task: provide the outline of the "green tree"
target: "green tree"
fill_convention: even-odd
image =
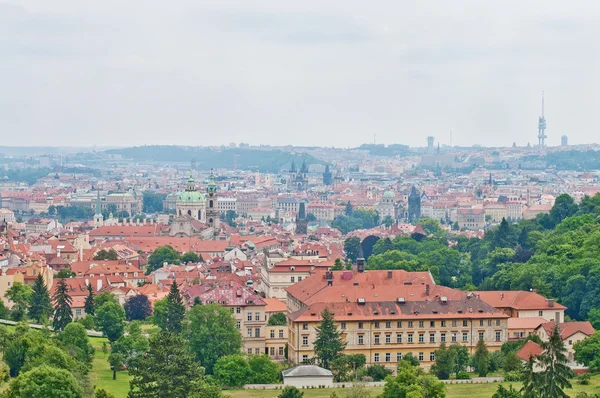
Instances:
[[[227,387],[241,387],[249,382],[252,376],[252,371],[246,359],[242,355],[237,354],[220,357],[216,362],[214,366],[213,373],[216,379],[223,385]]]
[[[83,325],[71,321],[64,329],[64,330],[57,335],[57,339],[64,350],[79,361],[90,366],[92,362],[94,353],[94,349],[90,342],[85,329]]]
[[[537,398],[539,395],[538,389],[539,381],[539,374],[536,373],[535,368],[535,360],[533,356],[530,356],[528,360],[524,366],[523,375],[523,386],[520,391],[524,398]]]
[[[202,260],[201,256],[200,256],[194,252],[189,251],[191,252],[187,252],[182,255],[180,260],[183,264],[192,263],[197,263],[202,261]]]
[[[7,398],[80,398],[84,396],[83,391],[72,374],[68,370],[55,368],[43,365],[22,374],[11,382],[10,386],[5,394]]]
[[[255,355],[250,357],[248,363],[252,372],[251,383],[256,384],[272,384],[278,382],[280,373],[278,365],[267,355]]]
[[[490,355],[484,342],[482,339],[477,342],[476,349],[473,359],[474,366],[477,372],[480,377],[485,377],[489,371],[490,359]]]
[[[278,396],[278,398],[302,398],[304,394],[304,393],[297,389],[296,387],[292,386],[286,386]]]
[[[592,308],[588,313],[588,321],[591,323],[595,330],[600,330],[600,308]]]
[[[71,278],[76,276],[75,272],[72,271],[66,268],[63,268],[65,269],[61,269],[56,275],[55,278],[62,279],[66,279]]]
[[[562,194],[556,198],[554,205],[551,210],[549,216],[553,223],[556,225],[560,224],[563,220],[574,215],[577,211],[577,204],[575,204],[573,198],[567,194]]]
[[[390,376],[386,380],[383,393],[380,397],[383,398],[444,398],[446,395],[444,383],[439,381],[433,376],[426,376],[418,366],[413,366],[410,361],[402,360],[398,365],[398,371],[395,377]]]
[[[87,283],[87,289],[88,293],[85,300],[84,306],[84,310],[87,315],[92,315],[92,317],[95,313],[94,298],[95,297],[93,289],[91,283]]]
[[[8,288],[4,296],[6,298],[13,302],[13,306],[11,310],[11,319],[18,322],[23,320],[27,312],[27,306],[30,298],[33,292],[30,286],[23,284],[19,282],[15,282],[10,288]]]
[[[574,358],[577,362],[589,367],[590,371],[595,372],[600,371],[600,331],[596,331],[593,335],[574,344],[573,349],[574,347],[575,353]]]
[[[108,302],[112,302],[114,303],[119,304],[119,302],[117,298],[113,293],[107,292],[101,292],[94,297],[94,306],[96,309]]]
[[[394,226],[394,221],[392,217],[388,215],[383,219],[382,224],[384,225],[388,228],[390,228],[393,224]]]
[[[62,331],[68,323],[72,322],[72,311],[71,309],[72,299],[69,293],[69,287],[65,279],[59,279],[56,285],[56,289],[53,298],[55,305],[54,317],[53,322],[53,327],[55,331]]]
[[[117,379],[116,374],[117,376],[117,371],[119,371],[122,366],[123,366],[125,358],[124,357],[121,353],[111,353],[108,358],[108,361],[113,372],[112,380],[116,380]]]
[[[0,319],[8,319],[9,315],[9,310],[6,306],[2,300],[0,300]]]
[[[358,257],[360,250],[360,238],[356,237],[350,237],[345,240],[344,245],[344,251],[346,255],[347,258],[349,259],[353,262],[355,262]]]
[[[115,342],[119,337],[123,335],[125,326],[125,311],[118,303],[110,302],[106,302],[97,309],[95,317],[96,324],[111,343]]]
[[[191,350],[209,373],[212,373],[214,365],[220,357],[239,353],[242,344],[240,332],[236,327],[235,321],[232,315],[228,309],[216,304],[209,304],[207,305],[198,305],[191,308],[188,313],[189,323],[188,334]]]
[[[383,365],[379,364],[375,364],[366,368],[366,375],[370,377],[375,381],[379,381],[384,380],[387,376],[393,374],[392,370],[388,369]]]
[[[422,227],[424,231],[428,236],[431,235],[435,235],[440,233],[443,231],[440,225],[438,220],[429,218],[421,218],[418,222]]]
[[[504,362],[503,369],[505,373],[520,371],[522,368],[522,361],[520,357],[514,352],[509,352],[505,357]]]
[[[113,248],[108,249],[110,250],[103,249],[99,250],[94,256],[94,260],[98,261],[100,260],[104,260],[115,261],[119,259],[118,254]]]
[[[153,324],[157,326],[162,330],[166,330],[166,317],[167,297],[163,297],[163,298],[155,301],[154,303],[152,319]]]
[[[29,317],[38,323],[45,323],[52,314],[53,308],[49,292],[41,274],[38,274],[34,283],[31,295],[29,297]]]
[[[453,371],[457,377],[460,372],[465,371],[470,359],[468,349],[467,347],[457,343],[453,343],[448,349],[449,351],[453,353],[454,359],[454,367]]]
[[[341,333],[337,328],[334,322],[334,316],[326,307],[321,314],[322,320],[320,326],[316,326],[316,339],[313,344],[315,355],[321,365],[329,370],[330,362],[333,360],[344,350],[346,344],[342,339]]]
[[[167,297],[167,301],[165,311],[165,330],[176,333],[180,333],[183,329],[183,322],[185,315],[185,307],[184,302],[179,290],[176,280],[174,280],[171,286],[170,291]]]
[[[567,366],[568,360],[566,353],[567,351],[560,336],[560,331],[557,324],[554,329],[547,342],[542,343],[543,352],[539,355],[537,359],[540,365],[544,370],[540,373],[541,378],[540,389],[541,395],[547,397],[569,397],[564,391],[565,388],[571,388],[571,384],[569,378],[573,377],[573,371]]]
[[[443,342],[435,352],[435,363],[432,368],[433,374],[434,372],[438,379],[445,380],[449,379],[450,375],[455,369],[456,358],[456,354],[454,350],[448,349]]]
[[[140,356],[135,367],[130,367],[129,372],[132,377],[128,398],[159,398],[163,397],[178,398],[186,398],[191,397],[203,387],[204,372],[187,349],[187,344],[179,335],[166,331],[162,331],[150,337],[149,351],[145,355]]]
[[[270,316],[268,322],[268,326],[283,326],[287,324],[287,319],[285,313],[281,312],[274,314]]]
[[[148,265],[146,270],[146,274],[149,274],[154,271],[162,267],[163,267],[164,263],[173,264],[180,264],[181,261],[179,252],[178,252],[170,246],[166,245],[167,246],[162,246],[155,249],[148,259]]]
[[[124,305],[124,309],[126,314],[126,319],[130,321],[133,320],[144,320],[152,315],[152,307],[150,302],[147,296],[142,294],[141,294],[128,298]]]

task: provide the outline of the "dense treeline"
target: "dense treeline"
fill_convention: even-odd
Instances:
[[[600,306],[600,194],[593,197],[586,197],[577,205],[569,195],[559,195],[550,213],[531,220],[523,220],[516,224],[511,224],[504,220],[499,226],[490,229],[482,239],[449,236],[440,230],[430,234],[429,238],[419,241],[401,236],[394,239],[381,239],[374,245],[373,254],[367,262],[370,269],[383,269],[430,270],[438,282],[444,285],[470,290],[535,290],[548,297],[554,298],[568,307],[567,314],[574,319],[587,319],[591,309]]]

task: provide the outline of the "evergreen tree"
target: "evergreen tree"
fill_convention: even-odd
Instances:
[[[520,391],[524,398],[535,398],[539,396],[537,388],[538,382],[538,374],[534,371],[535,364],[535,360],[532,355],[527,362],[524,367],[523,378],[523,386]]]
[[[341,334],[334,322],[333,314],[326,307],[321,314],[322,320],[321,325],[315,328],[317,333],[317,337],[313,344],[314,346],[315,355],[323,367],[329,368],[331,362],[344,350],[346,343],[342,341]]]
[[[560,331],[557,323],[547,342],[542,343],[543,353],[539,355],[538,360],[543,370],[540,376],[540,391],[542,396],[547,397],[569,397],[563,390],[572,387],[569,380],[573,375],[572,370],[567,366],[568,360],[565,347],[560,336]]]
[[[135,367],[130,367],[129,372],[133,377],[130,383],[128,398],[144,398],[157,397],[185,398],[193,396],[204,387],[203,382],[204,371],[188,350],[186,343],[179,335],[166,331],[161,331],[150,338],[149,351],[138,359]]]
[[[482,338],[480,339],[476,346],[476,351],[473,359],[475,367],[477,372],[480,377],[485,377],[489,371],[490,357],[489,353]]]
[[[94,315],[95,311],[94,302],[94,294],[92,284],[91,286],[91,283],[87,285],[88,294],[85,301],[84,308],[85,313],[90,315]]]
[[[55,310],[54,314],[53,327],[55,331],[63,331],[66,325],[72,321],[72,313],[71,309],[72,299],[69,294],[69,288],[65,280],[66,279],[59,279],[53,299],[55,303]]]
[[[450,375],[455,369],[456,355],[455,350],[451,350],[447,348],[445,343],[442,343],[440,347],[435,351],[435,363],[432,368],[432,372],[435,373],[436,377],[441,380],[445,380],[449,379]]]
[[[176,333],[180,333],[184,327],[182,323],[185,315],[185,306],[176,281],[174,280],[167,298],[167,302],[165,314],[166,315],[165,330]]]
[[[33,291],[29,298],[29,317],[39,323],[47,322],[53,311],[52,304],[49,292],[41,274],[38,274],[33,286]]]

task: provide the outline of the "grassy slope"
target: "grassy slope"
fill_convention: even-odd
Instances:
[[[105,338],[90,338],[90,341],[96,350],[90,375],[92,384],[96,386],[97,389],[104,389],[119,398],[126,397],[129,390],[129,381],[131,378],[127,372],[117,372],[117,380],[112,380],[112,371],[108,362],[108,353],[106,354],[102,352],[102,343],[105,342],[108,344],[108,340]]]

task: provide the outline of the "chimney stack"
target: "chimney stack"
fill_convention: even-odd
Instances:
[[[357,271],[362,273],[363,271],[364,273],[365,265],[365,259],[363,258],[358,258],[357,261]]]
[[[430,294],[430,285],[428,284],[426,284],[425,288],[425,292],[428,297]]]
[[[393,276],[393,275],[392,271],[388,271],[387,274],[387,279],[390,279],[391,280]]]
[[[555,303],[556,302],[552,299],[549,299],[548,302],[548,306],[550,307],[554,307]]]
[[[555,315],[555,323],[556,325],[560,324],[560,312],[556,312]]]

